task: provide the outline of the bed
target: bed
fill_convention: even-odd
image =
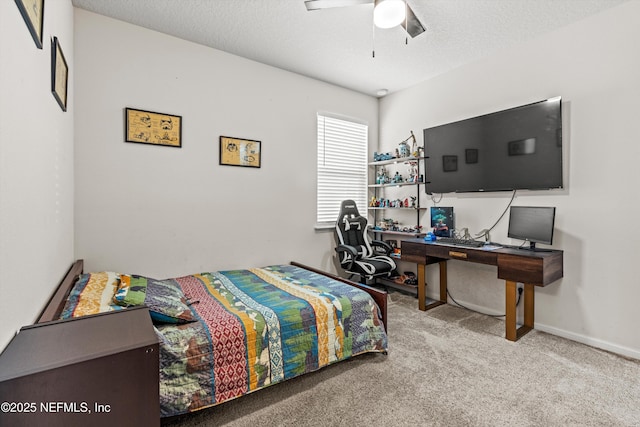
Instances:
[[[160,345],[160,417],[170,417],[210,407],[364,353],[387,353],[386,321],[387,297],[385,292],[297,263],[239,270],[208,272],[161,280],[136,275],[111,272],[83,273],[83,264],[80,259],[71,268],[39,317],[38,323],[120,310],[143,305],[148,307]]]

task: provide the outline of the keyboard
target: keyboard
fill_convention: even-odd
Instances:
[[[480,247],[484,246],[484,242],[469,239],[465,239],[449,237],[439,237],[437,240],[438,243],[450,244],[455,245],[470,247]]]

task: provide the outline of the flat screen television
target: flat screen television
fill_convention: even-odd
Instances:
[[[530,104],[429,128],[423,130],[425,153],[425,189],[427,193],[476,192],[510,191],[520,189],[535,190],[563,188],[562,159],[562,129],[561,98],[557,97]]]
[[[507,237],[526,241],[530,242],[529,249],[533,250],[537,250],[536,243],[551,245],[553,241],[553,237],[555,217],[555,207],[539,207],[517,206],[511,206]]]

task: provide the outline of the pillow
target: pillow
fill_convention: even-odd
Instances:
[[[144,277],[125,275],[120,275],[120,283],[113,297],[113,303],[126,307],[131,306],[136,306],[143,305],[146,294],[147,281]]]
[[[120,284],[120,274],[113,272],[97,272],[93,273],[86,273],[79,276],[70,293],[60,317],[62,319],[77,317],[122,309],[122,307],[113,303],[113,297]]]
[[[145,305],[149,308],[150,314],[153,320],[159,323],[185,323],[192,322],[196,320],[181,289],[175,284],[169,280],[162,281],[142,276],[132,275],[121,275],[120,285],[117,291],[113,297],[113,302],[119,306],[126,307]]]

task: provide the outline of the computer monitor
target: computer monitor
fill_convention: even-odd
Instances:
[[[553,240],[555,213],[555,207],[540,207],[512,206],[510,209],[510,215],[508,231],[508,237],[523,240],[531,242],[529,248],[536,251],[535,243],[539,243],[551,245]]]

